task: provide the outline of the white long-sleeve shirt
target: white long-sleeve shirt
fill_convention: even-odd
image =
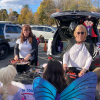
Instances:
[[[80,45],[76,44],[72,46],[70,50],[65,53],[63,57],[63,64],[67,64],[68,67],[77,67],[84,68],[88,70],[90,66],[92,61],[92,57],[85,46],[84,42],[83,44]]]

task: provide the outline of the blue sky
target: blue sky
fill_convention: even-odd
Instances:
[[[13,11],[17,11],[20,15],[20,11],[23,5],[27,5],[25,4],[29,5],[29,7],[33,10],[31,11],[36,12],[38,7],[39,7],[42,0],[0,0],[0,9],[6,9],[8,12],[9,14],[9,10],[11,7]]]

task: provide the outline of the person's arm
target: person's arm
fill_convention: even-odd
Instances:
[[[18,59],[19,55],[18,57],[19,53],[19,45],[20,44],[16,43],[14,49],[14,60],[18,60]]]
[[[31,56],[35,55],[36,52],[38,52],[38,47],[36,38],[34,36],[32,44],[32,50],[30,54],[31,54]]]
[[[82,68],[88,70],[91,64],[92,60],[92,58],[90,54],[87,59],[84,67]]]
[[[63,67],[65,72],[67,72],[65,71],[69,69],[68,68],[67,64],[69,55],[69,51],[67,51],[63,56]]]
[[[85,64],[85,65],[82,69],[80,73],[79,72],[79,77],[80,77],[85,74],[85,73],[89,68],[91,64],[92,60],[92,57],[89,53]]]
[[[14,100],[22,100],[21,92],[21,88],[19,88],[19,89],[15,95],[14,96]]]
[[[28,61],[31,56],[31,54],[29,54],[23,59],[26,61]]]

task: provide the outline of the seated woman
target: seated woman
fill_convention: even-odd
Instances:
[[[56,61],[54,61],[50,60],[44,70],[43,74],[43,78],[50,82],[57,90],[57,93],[60,94],[67,86],[66,82],[63,68],[60,62]]]
[[[1,69],[0,72],[0,82],[3,83],[3,86],[0,87],[0,100],[22,100],[21,96],[21,92],[20,94],[21,90],[21,89],[16,86],[12,85],[11,83],[16,75],[17,73],[16,68],[15,70],[14,66],[10,65],[6,67]]]
[[[99,95],[100,91],[100,68],[99,67],[94,70],[92,71],[96,73],[98,78],[97,83],[96,89],[96,93],[95,96],[96,94],[95,100],[100,100],[100,93]]]
[[[14,50],[14,60],[18,60],[18,58],[22,58],[26,61],[30,61],[31,66],[32,65],[35,64],[35,66],[37,66],[38,58],[38,48],[37,41],[35,37],[35,34],[34,36],[31,30],[31,27],[28,25],[24,25],[22,28],[21,36],[20,37],[16,42]]]
[[[63,67],[66,73],[67,70],[69,70],[69,68],[73,67],[73,71],[75,69],[77,70],[75,70],[75,73],[79,75],[79,77],[80,77],[85,74],[86,70],[87,72],[89,68],[93,59],[92,56],[93,58],[94,46],[93,48],[93,43],[90,41],[86,41],[87,34],[87,30],[86,30],[85,26],[81,25],[79,25],[75,28],[74,35],[75,38],[71,38],[68,43],[66,47],[66,50],[64,55],[63,56]],[[77,69],[75,68],[77,68],[79,69]],[[80,69],[82,70],[79,70]]]

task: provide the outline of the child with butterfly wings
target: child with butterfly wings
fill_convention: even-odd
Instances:
[[[95,73],[91,72],[89,72],[73,81],[71,84],[67,85],[66,82],[68,80],[65,80],[65,76],[63,68],[60,62],[56,61],[51,61],[53,60],[49,61],[47,65],[44,70],[43,77],[44,78],[40,77],[36,77],[33,81],[33,86],[32,84],[33,92],[34,100],[96,100],[94,99],[95,97],[95,92],[97,79],[97,75]]]

